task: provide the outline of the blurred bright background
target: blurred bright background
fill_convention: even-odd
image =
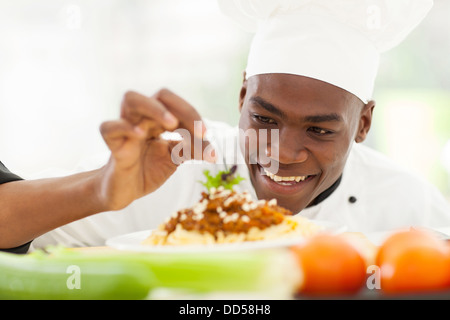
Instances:
[[[122,95],[130,89],[150,95],[162,87],[168,87],[193,104],[204,117],[236,125],[238,120],[237,101],[251,36],[220,14],[215,0],[14,0],[0,0],[0,160],[13,171],[26,178],[32,177],[38,172],[53,168],[71,170],[83,159],[106,150],[98,130],[100,122],[118,117]],[[367,144],[377,149],[432,182],[450,199],[450,0],[436,0],[434,8],[420,26],[398,47],[385,54],[382,58],[374,96],[377,103],[373,125]]]

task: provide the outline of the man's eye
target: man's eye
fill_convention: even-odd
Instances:
[[[321,135],[322,136],[332,134],[333,132],[328,130],[316,127],[310,127],[308,130],[312,132],[317,135]]]
[[[276,124],[276,123],[273,119],[263,116],[257,115],[253,115],[251,116],[259,122],[266,124]]]

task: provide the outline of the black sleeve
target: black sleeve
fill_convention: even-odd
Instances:
[[[12,173],[6,168],[2,162],[0,162],[0,184],[1,184],[14,181],[23,180],[20,177]],[[22,254],[27,252],[31,243],[31,241],[29,242],[16,248],[4,249],[0,249],[0,251],[8,252],[13,253],[18,253]]]
[[[12,173],[6,168],[2,162],[0,162],[0,184],[1,184],[13,181],[22,180],[22,178]]]
[[[18,247],[6,249],[0,249],[1,252],[15,253],[18,254],[26,254],[28,251],[32,241],[29,242]]]

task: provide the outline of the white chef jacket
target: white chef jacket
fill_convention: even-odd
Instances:
[[[336,190],[324,200],[315,206],[302,210],[299,214],[313,220],[330,221],[336,225],[345,226],[348,231],[370,233],[414,226],[422,226],[438,228],[450,226],[450,206],[436,187],[405,170],[380,153],[360,144],[354,143],[343,172],[342,179]],[[238,129],[220,122],[206,121],[211,140],[215,146],[218,163],[214,164],[198,161],[190,161],[181,165],[171,177],[156,191],[135,201],[126,208],[119,211],[99,213],[62,226],[35,239],[31,248],[43,247],[49,244],[61,244],[72,247],[83,246],[103,246],[107,239],[120,235],[143,230],[154,229],[173,213],[183,208],[189,207],[199,200],[205,188],[199,181],[205,181],[203,171],[210,170],[212,174],[225,169],[225,162],[229,168],[234,163],[238,164],[237,173],[246,179],[234,188],[237,192],[248,191],[256,200],[256,195],[250,180],[248,171],[237,143]],[[86,163],[78,168],[79,171],[97,168],[106,163],[109,153],[102,157],[96,157],[96,161]],[[357,201],[349,201],[350,197],[354,197]]]

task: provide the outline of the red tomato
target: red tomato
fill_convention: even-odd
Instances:
[[[381,289],[387,293],[398,293],[435,291],[450,288],[450,262],[448,248],[444,241],[438,239],[432,235],[426,232],[414,229],[407,231],[400,231],[392,235],[381,245],[376,258],[376,264],[380,267],[381,285]]]
[[[447,240],[447,258],[448,272],[448,276],[447,287],[450,288],[450,240]]]
[[[314,237],[304,244],[293,247],[292,249],[296,256],[304,274],[304,282],[302,286],[299,290],[300,294],[318,295],[351,294],[357,292],[362,286],[366,278],[365,261],[356,249],[344,239],[338,236],[321,234]]]

